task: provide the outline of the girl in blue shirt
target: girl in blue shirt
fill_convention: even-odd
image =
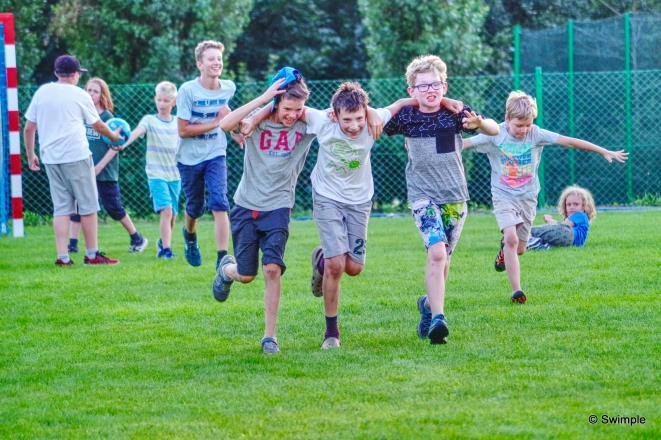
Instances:
[[[547,224],[533,227],[531,231],[531,236],[528,242],[527,249],[547,249],[551,247],[583,246],[587,238],[591,220],[596,216],[596,211],[593,196],[587,189],[577,186],[569,186],[562,191],[558,205],[558,210],[565,220],[561,222],[556,222],[551,215],[545,215],[544,219]]]

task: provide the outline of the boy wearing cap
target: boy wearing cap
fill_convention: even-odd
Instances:
[[[77,86],[82,72],[86,72],[75,57],[68,55],[62,55],[56,59],[54,67],[58,81],[41,86],[34,95],[26,113],[26,125],[24,129],[24,137],[29,168],[33,171],[38,171],[40,161],[35,152],[35,133],[39,133],[40,155],[48,176],[50,192],[53,203],[53,225],[56,241],[57,258],[55,264],[59,266],[71,266],[74,262],[70,259],[67,246],[71,214],[75,214],[77,204],[86,245],[84,264],[116,264],[120,261],[108,257],[98,250],[97,233],[98,228],[97,213],[99,209],[98,198],[94,168],[87,138],[85,124],[91,125],[96,131],[114,141],[120,140],[119,132],[113,132],[100,118],[90,95]]]
[[[179,138],[179,143],[176,157],[186,201],[184,234],[184,251],[187,262],[192,266],[200,266],[202,261],[196,233],[197,220],[205,213],[205,188],[208,195],[206,207],[213,213],[217,254],[216,268],[223,256],[227,254],[229,229],[228,213],[226,152],[227,142],[225,135],[219,128],[220,122],[230,111],[227,104],[234,94],[237,86],[230,80],[220,80],[223,64],[222,58],[224,47],[220,42],[208,40],[199,43],[195,50],[195,58],[201,76],[180,86],[177,98],[177,119]]]
[[[265,280],[264,304],[265,308],[265,330],[261,345],[264,353],[278,353],[279,348],[276,336],[276,327],[281,290],[280,278],[286,269],[284,254],[289,232],[290,213],[294,203],[297,178],[301,171],[314,136],[307,134],[307,125],[299,119],[309,94],[305,81],[296,69],[284,67],[273,79],[270,87],[258,98],[232,112],[221,121],[220,128],[226,131],[237,128],[242,119],[259,106],[274,100],[269,117],[257,125],[252,134],[246,136],[243,173],[234,197],[235,204],[230,213],[234,251],[235,256],[227,255],[222,258],[213,285],[213,294],[217,301],[226,301],[233,282],[248,283],[254,280],[258,270],[258,253],[262,251],[262,270]]]

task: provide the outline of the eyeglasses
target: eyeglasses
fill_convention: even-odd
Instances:
[[[418,90],[420,92],[424,92],[422,93],[429,91],[430,88],[434,90],[439,90],[447,83],[443,81],[437,81],[432,83],[426,84],[421,84],[413,86],[413,88]]]

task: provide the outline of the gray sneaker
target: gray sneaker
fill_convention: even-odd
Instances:
[[[311,283],[311,288],[312,294],[316,297],[322,297],[323,295],[322,287],[323,281],[323,274],[319,271],[318,266],[319,263],[323,257],[323,254],[321,246],[317,246],[312,252],[311,257],[312,272]]]
[[[230,264],[235,264],[236,260],[233,256],[228,254],[221,259],[212,287],[213,294],[215,299],[220,302],[224,302],[228,298],[233,280],[227,277],[224,273],[224,267]]]
[[[261,342],[262,348],[262,352],[266,354],[275,354],[280,352],[279,346],[275,338],[271,337],[264,337]]]
[[[340,348],[340,341],[338,338],[332,337],[327,337],[323,342],[321,346],[321,349],[326,350]]]

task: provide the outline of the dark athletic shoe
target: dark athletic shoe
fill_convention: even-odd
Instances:
[[[280,352],[279,346],[277,342],[274,338],[270,337],[264,337],[261,342],[262,348],[262,352],[266,354],[276,354]]]
[[[321,246],[317,246],[312,252],[311,257],[312,272],[311,283],[311,288],[312,294],[316,297],[322,297],[323,295],[322,287],[323,279],[323,274],[319,271],[318,267],[319,261],[323,258],[323,254]]]
[[[215,299],[220,302],[224,302],[228,298],[233,280],[229,278],[225,275],[223,270],[227,265],[236,263],[234,256],[228,254],[222,258],[212,285],[212,291]]]
[[[504,243],[501,239],[500,245],[500,249],[498,253],[495,258],[494,267],[497,272],[502,272],[506,270],[505,264],[504,253]]]
[[[517,303],[523,304],[527,301],[526,294],[525,296],[524,292],[519,290],[513,293],[511,298],[512,302]]]
[[[430,327],[432,319],[431,312],[426,295],[419,297],[417,304],[418,309],[421,315],[421,317],[417,327],[417,331],[418,335],[422,340],[428,337]]]
[[[449,334],[449,330],[447,320],[443,314],[438,314],[432,319],[430,327],[428,336],[431,344],[443,344],[447,343],[447,338]]]
[[[197,240],[187,240],[187,235],[185,226],[183,227],[184,249],[185,256],[186,260],[191,266],[196,267],[201,265],[202,261],[200,251]]]

